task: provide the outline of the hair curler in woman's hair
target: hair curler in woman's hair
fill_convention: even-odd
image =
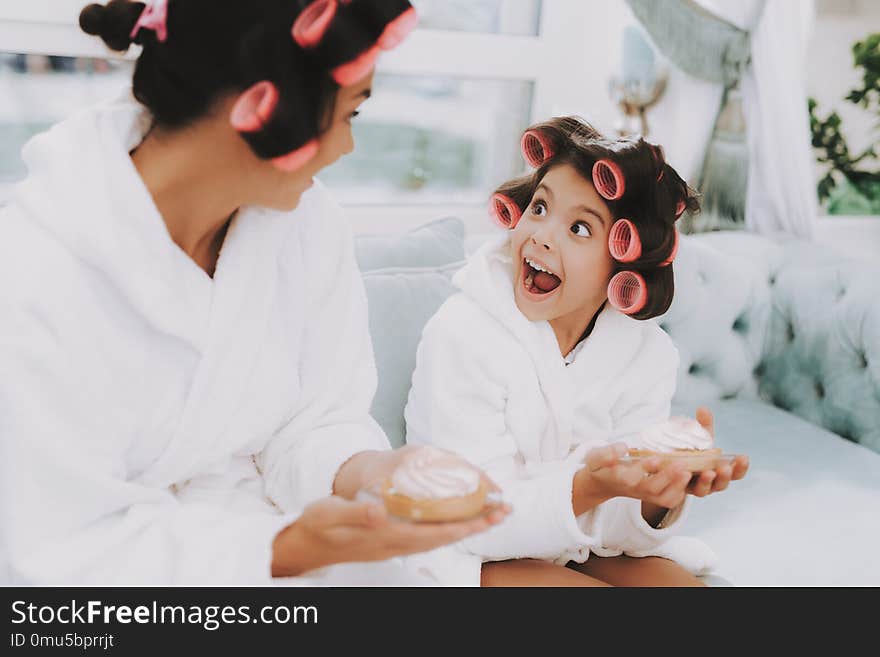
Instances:
[[[271,81],[261,81],[252,86],[240,96],[233,107],[230,117],[231,124],[238,132],[246,134],[259,132],[266,129],[277,109],[279,101],[279,93],[277,88]],[[273,165],[280,170],[287,172],[292,172],[302,167],[316,155],[319,149],[318,139],[314,138],[290,153],[269,159]]]
[[[168,39],[167,23],[168,0],[148,0],[146,5],[138,20],[130,34],[130,38],[134,40],[141,29],[147,29],[155,32],[159,42],[164,42]]]
[[[408,0],[315,0],[297,17],[292,29],[292,35],[297,44],[306,51],[324,48],[323,56],[328,55],[327,49],[337,46],[343,46],[333,58],[338,62],[332,67],[331,76],[341,86],[348,86],[362,79],[373,69],[382,50],[389,50],[400,44],[415,27],[418,21],[418,15]]]
[[[607,159],[600,159],[594,165],[592,171],[592,176],[594,185],[597,191],[604,199],[612,201],[618,200],[623,196],[625,188],[625,182],[623,174],[619,166],[611,160]]]
[[[553,157],[554,153],[552,145],[550,141],[542,131],[534,129],[529,129],[523,135],[521,141],[521,148],[523,157],[529,166],[535,169],[539,168],[548,160]]]
[[[634,223],[627,219],[621,219],[616,221],[609,232],[608,240],[609,250],[613,258],[619,262],[628,263],[638,260],[642,254],[642,247],[641,242],[637,228]]]
[[[661,268],[672,264],[676,257],[679,249],[679,232],[673,228],[674,232],[674,243],[673,248],[668,258],[660,264]]]
[[[521,211],[511,198],[501,193],[497,193],[493,195],[490,204],[490,214],[497,224],[503,228],[514,229],[518,223],[521,217]]]
[[[293,38],[302,49],[310,49],[318,45],[326,33],[336,14],[338,5],[337,0],[316,0],[303,10],[294,23],[292,31]]]
[[[647,301],[647,284],[642,275],[636,272],[628,270],[617,273],[610,281],[607,290],[607,296],[610,304],[624,314],[631,315],[638,313],[645,305]]]

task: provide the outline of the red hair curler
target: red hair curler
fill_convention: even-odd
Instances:
[[[256,132],[263,129],[269,121],[277,106],[279,99],[279,94],[276,86],[271,81],[262,81],[253,85],[240,96],[234,105],[230,115],[230,123],[238,132]]]
[[[341,86],[349,86],[364,78],[373,69],[380,54],[381,50],[379,46],[373,46],[353,60],[337,67],[331,73],[333,79]]]
[[[612,201],[619,199],[624,195],[625,183],[624,177],[620,168],[615,162],[607,159],[603,159],[596,162],[593,167],[592,174],[594,185],[597,191],[604,199]]]
[[[292,31],[293,37],[299,46],[305,49],[311,49],[318,45],[323,38],[336,14],[338,5],[336,0],[316,0],[304,9],[294,23]]]
[[[490,204],[490,214],[497,224],[502,227],[508,229],[514,229],[518,223],[521,217],[521,211],[515,203],[507,196],[503,194],[497,193],[493,195]]]
[[[682,215],[687,208],[687,204],[685,200],[680,200],[676,207],[675,215],[675,219],[678,220]]]
[[[279,94],[276,86],[271,81],[262,81],[253,85],[240,96],[234,105],[230,115],[230,122],[233,128],[239,132],[246,133],[257,132],[264,129],[271,119],[277,107],[279,100]],[[270,160],[276,168],[286,172],[291,172],[300,168],[317,154],[319,148],[318,139],[312,139],[308,143],[286,155]]]
[[[609,232],[608,242],[609,250],[613,258],[619,262],[628,263],[640,259],[642,252],[642,247],[637,227],[629,219],[621,219],[616,221]]]
[[[529,166],[536,169],[541,166],[554,155],[553,149],[549,140],[543,133],[537,130],[527,130],[523,135],[521,141],[521,148],[523,156]]]
[[[674,239],[674,243],[672,251],[669,257],[659,266],[664,267],[670,265],[675,259],[677,255],[679,248],[679,231],[674,231],[675,236]]]
[[[402,42],[416,26],[419,20],[417,12],[415,8],[411,7],[398,17],[391,21],[385,29],[377,42],[380,48],[384,50],[389,50],[394,48]]]
[[[607,297],[612,306],[624,314],[633,315],[643,309],[647,301],[647,285],[644,279],[639,273],[627,270],[620,272],[613,277],[609,283],[607,291]]]
[[[317,139],[314,139],[298,149],[286,155],[271,159],[271,163],[280,170],[287,172],[292,172],[299,169],[316,156],[319,149],[319,143]]]

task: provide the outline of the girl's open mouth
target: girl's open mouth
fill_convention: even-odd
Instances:
[[[528,258],[524,258],[522,269],[522,279],[523,287],[528,294],[535,297],[545,298],[559,288],[562,281],[556,274],[550,271],[539,263],[533,261]]]

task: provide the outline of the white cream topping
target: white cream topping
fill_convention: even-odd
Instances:
[[[668,420],[643,430],[639,435],[640,446],[651,451],[664,452],[683,449],[702,450],[713,448],[713,436],[693,418],[674,416]]]
[[[415,499],[433,499],[463,496],[473,493],[478,489],[480,481],[480,472],[457,455],[432,447],[424,447],[416,452],[395,469],[391,479],[391,485],[395,492]]]

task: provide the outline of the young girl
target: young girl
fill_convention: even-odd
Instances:
[[[480,250],[454,279],[461,292],[448,300],[425,328],[406,412],[408,444],[428,443],[454,450],[482,467],[500,484],[514,511],[503,524],[452,549],[434,552],[425,567],[443,582],[497,584],[574,584],[694,585],[715,559],[710,550],[698,540],[673,536],[681,526],[686,493],[704,496],[745,475],[747,459],[693,477],[678,465],[662,465],[657,458],[638,463],[620,462],[627,448],[614,440],[637,441],[637,433],[669,418],[679,359],[671,339],[650,319],[667,311],[673,298],[673,263],[679,242],[674,223],[685,210],[696,211],[699,204],[685,183],[666,162],[661,149],[640,139],[608,141],[577,118],[561,118],[530,128],[523,137],[523,154],[536,173],[503,185],[493,198],[494,215],[509,231]]]

